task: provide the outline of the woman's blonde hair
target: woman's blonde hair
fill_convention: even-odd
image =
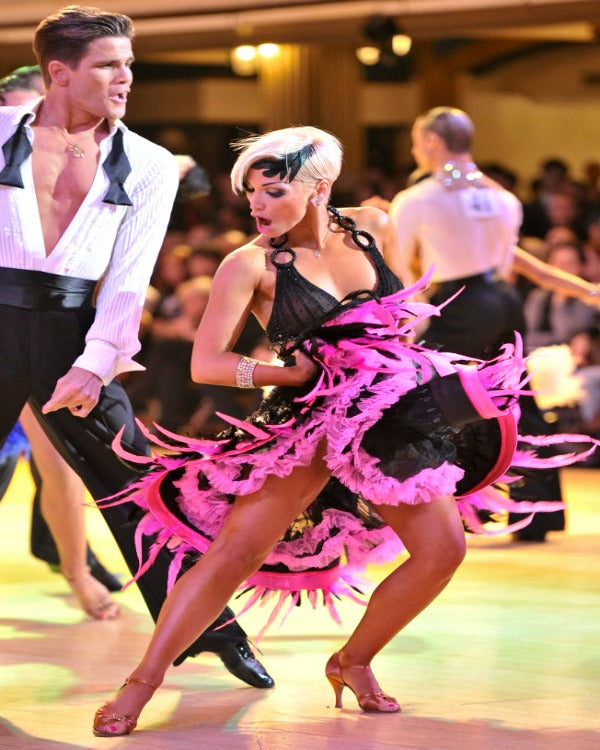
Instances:
[[[299,126],[271,131],[262,135],[255,135],[235,141],[232,146],[239,154],[231,172],[231,181],[234,192],[238,194],[244,194],[246,175],[250,168],[256,167],[271,175],[278,175],[282,181],[292,182],[293,178],[313,185],[323,179],[334,182],[340,174],[342,162],[342,147],[340,141],[330,133],[311,126]]]

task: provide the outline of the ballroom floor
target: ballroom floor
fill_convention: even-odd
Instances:
[[[135,665],[151,630],[151,622],[134,587],[116,595],[124,610],[121,619],[109,622],[92,621],[79,610],[63,579],[27,554],[31,484],[26,465],[21,464],[0,509],[3,540],[0,553],[0,748],[30,750],[58,748],[162,748],[224,750],[388,750],[598,750],[600,742],[600,469],[567,469],[562,476],[569,507],[567,532],[551,534],[545,544],[514,543],[510,537],[469,539],[469,555],[452,583],[433,605],[396,638],[374,664],[380,683],[402,703],[402,713],[384,716],[360,713],[349,691],[344,692],[345,708],[333,709],[333,693],[323,676],[324,664],[360,615],[361,607],[353,604],[340,606],[343,625],[334,624],[324,612],[294,611],[284,627],[275,626],[261,643],[262,659],[278,683],[273,690],[254,690],[235,680],[213,655],[206,654],[171,671],[141,717],[137,730],[127,738],[94,738],[90,730],[93,713]],[[87,510],[88,534],[97,553],[111,570],[126,571],[98,512]],[[261,610],[244,616],[242,623],[251,635],[259,630],[267,615]]]

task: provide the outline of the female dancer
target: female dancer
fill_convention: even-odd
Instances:
[[[369,666],[374,656],[444,589],[465,555],[465,536],[459,506],[470,522],[477,519],[468,502],[454,500],[453,494],[490,482],[507,466],[514,450],[514,419],[509,406],[522,374],[522,362],[508,352],[495,362],[462,369],[456,355],[439,354],[408,343],[407,338],[421,318],[438,312],[428,305],[409,303],[399,280],[404,272],[395,248],[395,232],[385,212],[370,207],[336,210],[328,206],[331,188],[341,169],[341,147],[336,138],[312,127],[279,130],[243,142],[231,177],[235,191],[246,194],[259,236],[225,258],[214,279],[208,306],[198,331],[192,357],[192,378],[198,382],[243,387],[277,386],[249,422],[232,421],[232,428],[213,440],[189,440],[171,435],[180,453],[155,459],[154,469],[127,496],[149,510],[142,532],[156,535],[156,546],[177,541],[182,551],[199,550],[205,555],[175,583],[164,605],[145,656],[114,698],[96,712],[93,729],[97,736],[130,734],[142,709],[162,681],[168,665],[217,615],[244,580],[260,597],[279,575],[282,589],[289,591],[294,605],[304,588],[312,602],[320,588],[327,603],[342,587],[335,563],[342,554],[364,563],[371,551],[382,560],[398,555],[400,538],[410,556],[374,590],[362,619],[342,649],[331,657],[325,670],[340,706],[343,687],[348,685],[364,711],[396,712],[400,705],[381,691]],[[250,312],[260,321],[286,367],[243,358],[231,350]],[[479,410],[492,419],[482,420],[463,389],[478,394]],[[478,445],[493,446],[492,456],[474,456]],[[445,403],[461,413],[442,415],[437,403]],[[477,440],[480,425],[492,425],[485,440]],[[503,465],[491,479],[490,471],[504,450]],[[292,581],[302,571],[302,584]]]

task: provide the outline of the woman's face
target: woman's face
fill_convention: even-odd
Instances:
[[[296,180],[290,183],[282,181],[276,177],[268,177],[260,170],[250,168],[245,179],[246,195],[249,202],[252,216],[256,222],[257,231],[266,237],[275,238],[287,233],[305,219],[309,201],[315,194],[315,189],[306,183]]]

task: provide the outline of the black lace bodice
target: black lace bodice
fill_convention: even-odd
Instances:
[[[270,258],[276,269],[276,285],[272,311],[266,330],[270,343],[276,345],[295,339],[303,332],[319,324],[334,310],[347,300],[356,299],[361,293],[368,298],[378,298],[392,294],[402,289],[402,283],[398,278],[386,265],[372,235],[362,230],[357,230],[354,220],[349,217],[343,216],[333,207],[328,208],[332,216],[343,229],[350,232],[357,247],[369,255],[376,269],[378,280],[375,290],[358,290],[340,301],[302,276],[295,267],[296,254],[294,250],[286,246],[286,236],[278,241],[270,240],[273,249]],[[288,256],[286,260],[280,260],[282,256]]]

